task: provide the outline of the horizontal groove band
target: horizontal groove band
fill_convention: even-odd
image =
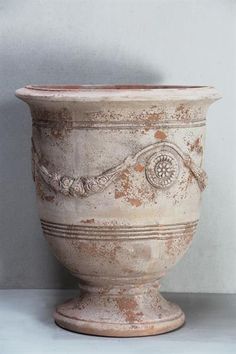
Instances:
[[[66,234],[62,235],[56,233],[50,232],[44,230],[44,234],[48,236],[59,238],[79,240],[98,240],[103,241],[107,240],[114,241],[127,240],[127,241],[132,239],[139,240],[149,239],[149,240],[153,239],[154,240],[163,240],[178,239],[178,238],[191,236],[194,232],[194,229],[192,232],[179,234],[180,235],[164,236],[160,236],[156,233],[157,234],[147,235],[130,235],[128,236],[118,235],[111,237],[103,235],[99,236],[77,235],[73,235],[69,234],[65,235]]]
[[[86,229],[64,229],[56,228],[43,225],[42,226],[43,230],[48,231],[56,232],[60,234],[61,233],[66,233],[71,235],[82,234],[93,234],[97,235],[102,234],[108,234],[116,236],[118,233],[119,235],[126,234],[153,234],[157,234],[156,233],[165,235],[172,234],[176,234],[181,233],[188,232],[195,229],[197,227],[195,226],[190,227],[186,228],[182,228],[177,230],[163,230],[155,229],[131,230],[133,229],[125,230],[102,230],[90,229],[92,230]]]
[[[63,129],[73,130],[74,129],[135,129],[146,128],[150,129],[154,128],[174,127],[172,128],[183,127],[200,127],[205,125],[205,120],[200,120],[196,121],[183,122],[177,121],[164,121],[153,123],[148,124],[145,122],[131,122],[133,123],[127,122],[101,122],[81,121],[75,122],[67,121],[63,121]],[[44,128],[52,128],[58,125],[58,121],[46,120],[34,120],[32,125]]]
[[[172,234],[176,235],[183,234],[193,231],[197,228],[195,227],[194,227],[190,229],[174,231],[170,232],[170,231],[161,232],[157,230],[133,231],[134,232],[129,231],[125,231],[119,232],[120,231],[110,232],[109,231],[103,232],[102,231],[98,232],[94,231],[92,232],[88,230],[84,231],[85,230],[76,230],[78,231],[72,230],[61,230],[50,228],[43,226],[42,227],[45,232],[51,232],[58,233],[58,235],[62,234],[66,234],[74,236],[79,235],[103,236],[107,236],[110,235],[114,237],[125,236],[128,234],[130,236],[136,236],[138,237],[144,235],[154,235],[158,234],[163,236],[167,235],[167,236]]]
[[[134,230],[134,231],[138,230],[142,231],[149,230],[158,230],[162,231],[171,230],[177,230],[181,229],[186,230],[187,228],[191,228],[195,226],[197,226],[198,220],[195,220],[191,222],[181,223],[169,224],[141,225],[120,225],[118,226],[114,225],[110,226],[96,225],[85,225],[79,224],[81,225],[65,224],[52,222],[42,219],[41,220],[41,224],[46,227],[51,227],[57,229],[62,229],[68,231],[80,229],[78,230],[86,230],[86,229],[91,232],[91,231],[96,230],[96,232],[103,231],[101,232],[108,231],[110,232],[115,231],[123,231],[125,232]]]
[[[171,225],[172,227],[170,229],[170,225],[166,225],[158,226],[159,225],[132,227],[115,227],[113,226],[109,228],[107,226],[103,228],[102,226],[94,227],[96,226],[72,225],[67,225],[66,228],[54,223],[46,222],[41,220],[42,227],[45,235],[52,237],[72,239],[89,240],[118,240],[141,239],[155,239],[162,240],[175,239],[177,238],[191,236],[196,229],[197,221],[191,223]]]

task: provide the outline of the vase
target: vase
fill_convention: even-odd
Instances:
[[[221,97],[213,87],[203,86],[152,86],[148,85],[100,86],[31,86],[18,89],[15,94],[29,105],[32,117],[32,170],[36,188],[38,208],[44,235],[57,259],[79,280],[78,296],[58,306],[53,315],[58,326],[77,332],[106,336],[124,337],[154,335],[170,331],[182,326],[186,318],[179,306],[166,300],[159,292],[159,281],[165,274],[184,254],[190,245],[198,223],[201,195],[207,183],[207,176],[202,166],[203,162],[206,116],[209,105]]]

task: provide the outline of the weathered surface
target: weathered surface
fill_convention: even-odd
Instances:
[[[158,334],[178,328],[184,321],[184,315],[179,307],[164,300],[158,290],[159,279],[180,259],[189,247],[198,222],[201,193],[206,186],[207,178],[202,166],[203,157],[206,111],[210,104],[219,97],[214,88],[206,87],[30,87],[18,90],[16,95],[30,104],[33,120],[32,149],[32,164],[41,221],[44,233],[55,255],[80,281],[81,296],[57,307],[55,314],[56,322],[65,328],[84,333],[112,336],[132,336]]]

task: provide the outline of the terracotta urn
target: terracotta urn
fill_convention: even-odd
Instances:
[[[30,106],[33,124],[32,143],[32,168],[36,189],[39,213],[44,234],[55,256],[79,281],[78,297],[58,306],[54,314],[55,322],[62,327],[76,332],[107,336],[131,337],[159,334],[176,329],[184,323],[185,317],[179,306],[169,302],[159,293],[159,281],[165,274],[184,254],[190,245],[198,223],[201,195],[207,183],[207,176],[202,166],[203,162],[206,116],[209,105],[221,97],[213,87],[201,86],[123,86],[27,86],[16,91],[16,95]]]

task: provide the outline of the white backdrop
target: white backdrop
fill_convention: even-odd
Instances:
[[[222,93],[223,99],[214,104],[209,111],[206,147],[205,166],[209,176],[209,186],[203,194],[202,216],[196,237],[190,250],[185,257],[168,275],[162,283],[162,290],[188,292],[213,292],[236,293],[236,150],[235,146],[236,132],[236,1],[232,0],[75,0],[0,0],[0,7],[0,86],[0,157],[1,161],[0,178],[1,184],[0,193],[1,207],[0,288],[47,288],[76,286],[76,281],[55,260],[42,236],[36,209],[34,190],[30,168],[30,146],[31,124],[29,111],[25,105],[14,97],[15,89],[31,83],[141,83],[213,85]]]

